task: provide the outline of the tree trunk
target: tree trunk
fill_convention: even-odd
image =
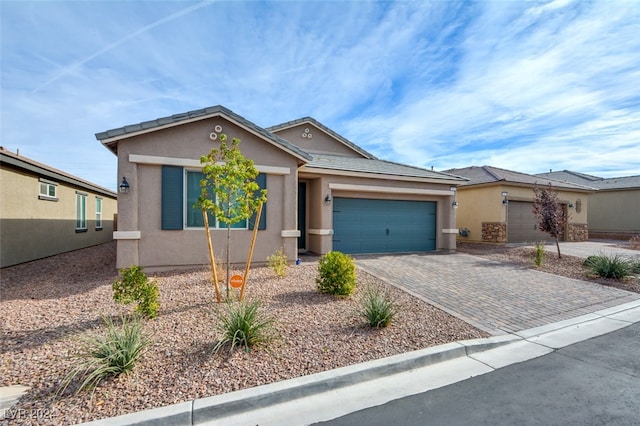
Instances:
[[[557,248],[558,257],[559,259],[561,258],[561,254],[560,250],[559,241],[558,237],[555,237],[555,240]]]
[[[211,265],[212,277],[214,284],[216,299],[217,303],[220,303],[220,294],[215,259],[211,237],[209,228],[208,217],[206,210],[203,210],[203,217],[207,239],[209,254],[210,263]]]

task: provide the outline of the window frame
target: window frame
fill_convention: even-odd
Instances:
[[[76,222],[75,229],[76,233],[88,232],[87,221],[87,202],[88,194],[83,192],[76,191],[76,203],[75,201],[76,209]]]
[[[183,228],[185,230],[201,230],[205,229],[204,224],[200,226],[189,225],[189,213],[193,208],[189,200],[190,199],[189,183],[188,175],[196,173],[204,177],[204,175],[201,170],[196,169],[184,168],[183,179],[183,215],[184,219]],[[249,230],[249,219],[244,219],[244,220],[232,225],[230,229],[233,231],[244,231]],[[209,214],[210,221],[209,224],[210,229],[223,230],[227,229],[226,225],[220,226],[222,222],[213,217]],[[244,227],[237,226],[244,221]],[[200,188],[198,184],[198,196],[200,193]],[[197,180],[200,182],[201,178]]]
[[[42,200],[51,201],[58,201],[59,199],[57,196],[57,189],[58,183],[54,182],[44,179],[39,179],[38,183],[39,187],[38,192],[38,199]],[[53,190],[53,195],[50,194],[51,190]],[[43,186],[46,189],[43,193]]]
[[[98,230],[102,230],[103,228],[102,213],[103,202],[102,204],[103,198],[101,197],[96,196],[95,199],[95,216],[96,214],[95,221],[96,219],[95,225],[95,229]]]

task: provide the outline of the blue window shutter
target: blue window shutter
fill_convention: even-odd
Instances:
[[[162,212],[161,223],[161,229],[166,230],[183,230],[183,168],[175,166],[162,166],[162,203],[161,208]]]
[[[259,224],[258,225],[259,230],[266,230],[267,210],[267,202],[263,205]],[[259,173],[256,178],[256,182],[259,186],[260,190],[267,188],[267,175],[263,173]],[[249,229],[253,229],[257,214],[255,212],[249,220]]]

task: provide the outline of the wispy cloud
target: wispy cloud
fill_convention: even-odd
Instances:
[[[106,186],[115,187],[115,158],[92,137],[94,132],[220,103],[264,127],[309,114],[381,158],[439,169],[485,164],[528,172],[568,168],[593,174],[640,173],[638,138],[640,131],[640,96],[637,90],[640,73],[640,5],[636,1],[555,1],[523,2],[269,2],[2,2],[2,144]]]

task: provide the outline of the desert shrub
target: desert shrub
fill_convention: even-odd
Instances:
[[[583,266],[596,275],[604,278],[623,279],[632,273],[633,265],[631,261],[617,255],[607,256],[609,255],[599,255],[597,256],[590,256],[583,262]]]
[[[218,326],[219,330],[222,334],[222,337],[214,347],[215,354],[225,345],[230,345],[230,352],[237,346],[243,347],[247,351],[254,346],[266,344],[274,338],[273,319],[260,312],[260,301],[245,301],[235,302],[228,300],[225,304],[224,310],[218,308],[218,312],[220,319]]]
[[[542,266],[544,258],[545,245],[543,241],[539,241],[535,243],[534,254],[534,261],[535,265],[539,267]]]
[[[284,252],[283,247],[280,247],[274,254],[267,257],[268,266],[271,268],[278,277],[284,277],[286,274],[287,262],[287,258]]]
[[[332,251],[320,257],[318,269],[319,275],[316,279],[318,292],[341,296],[348,296],[352,294],[355,289],[356,284],[355,263],[351,257],[341,252],[336,251]]]
[[[366,320],[371,327],[380,328],[387,327],[391,322],[396,313],[396,308],[392,300],[387,295],[376,289],[372,288],[368,288],[361,301],[361,310],[359,311],[360,315]]]
[[[121,278],[114,281],[112,285],[115,302],[123,304],[129,304],[133,302],[137,303],[135,311],[148,318],[156,318],[159,308],[159,290],[155,280],[150,280],[143,271],[142,267],[133,265],[128,268],[122,268],[120,271]]]
[[[76,394],[83,390],[94,389],[105,377],[114,376],[131,371],[151,341],[151,337],[142,330],[143,322],[138,315],[128,318],[122,315],[120,324],[115,324],[111,318],[105,316],[103,320],[107,330],[104,335],[86,337],[82,339],[82,346],[79,353],[75,356],[78,360],[75,368],[68,373],[62,381],[58,393],[63,393],[73,381],[79,381]]]

